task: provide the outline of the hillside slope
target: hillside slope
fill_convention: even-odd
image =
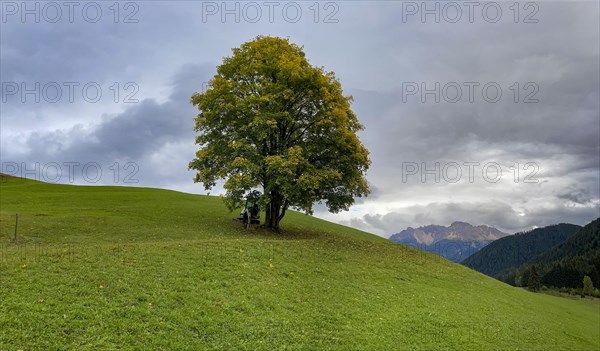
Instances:
[[[219,198],[156,189],[54,185],[13,178],[0,183],[0,350],[6,350],[357,350],[516,349],[539,350],[558,349],[587,350],[600,348],[600,304],[588,301],[575,301],[527,292],[510,286],[429,253],[392,243],[376,236],[293,212],[282,221],[284,232],[280,236],[257,228],[245,231],[230,219],[236,215],[227,212]],[[16,212],[20,215],[16,242],[13,238]]]
[[[543,253],[547,250],[565,241],[576,233],[581,227],[577,225],[564,223],[535,229],[524,233],[520,233],[502,238],[490,244],[481,250],[464,260],[461,264],[485,274],[496,277],[518,268],[535,257]]]
[[[568,259],[579,256],[586,256],[600,253],[600,217],[582,228],[567,240],[540,255],[532,260],[533,263],[547,263]]]

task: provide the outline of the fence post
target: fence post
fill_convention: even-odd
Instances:
[[[17,236],[18,220],[19,217],[17,212],[16,217],[15,227],[14,234],[14,239],[16,242]]]

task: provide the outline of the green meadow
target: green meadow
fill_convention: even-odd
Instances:
[[[238,214],[228,212],[220,198],[156,189],[124,187],[56,185],[3,176],[0,187],[0,350],[403,350],[600,350],[600,304],[596,301],[579,301],[517,289],[430,253],[399,245],[376,236],[295,212],[288,212],[282,223],[280,235],[257,227],[246,230],[231,220]],[[14,236],[16,213],[19,221],[16,240]]]

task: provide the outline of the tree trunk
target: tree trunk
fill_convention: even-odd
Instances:
[[[265,226],[269,228],[272,228],[272,217],[271,212],[272,214],[271,207],[271,203],[269,202],[266,207],[265,218]]]
[[[288,205],[281,195],[272,193],[270,202],[267,206],[266,213],[266,219],[265,223],[267,227],[279,233],[279,224],[281,220],[284,216]]]
[[[276,200],[272,200],[271,203],[271,211],[270,216],[271,214],[270,224],[272,224],[268,227],[277,232],[279,231],[279,217],[280,205],[278,201]]]

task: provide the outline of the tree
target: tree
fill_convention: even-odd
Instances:
[[[589,276],[585,275],[583,281],[583,295],[589,295],[591,296],[594,291],[594,288],[592,280]]]
[[[206,191],[214,186],[218,180],[224,180],[225,202],[230,210],[241,207],[247,194],[257,189],[261,190],[259,202],[266,211],[266,227],[276,230],[289,207],[311,214],[313,203],[324,201],[331,212],[346,210],[354,203],[354,198],[368,195],[369,191],[365,176],[370,163],[367,150],[355,134],[363,128],[350,106],[353,97],[343,95],[341,85],[333,73],[309,64],[301,47],[281,38],[260,36],[253,40],[235,48],[231,57],[226,57],[204,93],[195,93],[190,100],[201,111],[195,120],[196,142],[199,146],[195,159],[190,162],[189,168],[197,171],[194,181],[203,183]]]
[[[528,281],[528,289],[535,292],[540,290],[541,286],[540,273],[539,275],[538,269],[536,265],[532,265],[530,271]]]

